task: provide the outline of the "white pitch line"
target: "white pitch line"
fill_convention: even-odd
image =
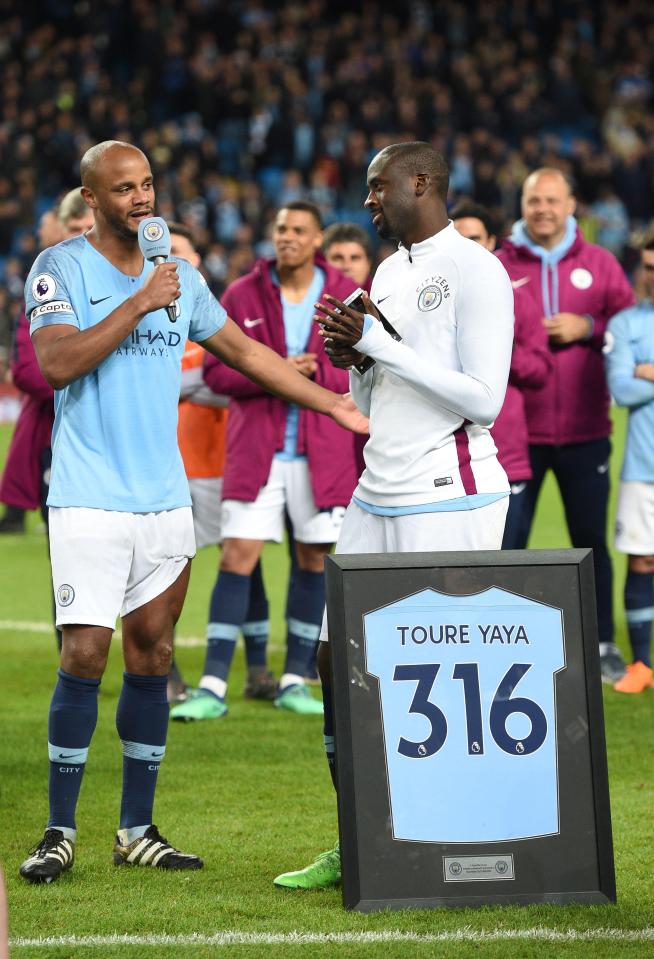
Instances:
[[[631,929],[600,928],[585,930],[568,929],[563,931],[541,927],[522,929],[494,929],[486,931],[464,927],[458,930],[424,934],[393,930],[377,932],[313,933],[308,932],[266,933],[227,931],[213,934],[155,935],[56,936],[43,938],[13,938],[9,944],[14,948],[90,947],[129,946],[173,946],[286,945],[399,943],[430,944],[457,942],[484,943],[494,941],[537,941],[562,943],[573,942],[623,941],[640,942],[654,941],[654,928]]]
[[[52,633],[54,628],[51,622],[20,620],[0,620],[0,631],[15,632],[28,632],[42,634]],[[176,636],[175,645],[180,648],[197,648],[206,646],[206,637],[192,636]],[[268,651],[275,652],[285,649],[281,645],[268,643]],[[118,641],[121,637],[121,632],[118,628],[112,637]]]

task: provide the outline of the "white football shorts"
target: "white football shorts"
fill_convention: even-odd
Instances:
[[[294,537],[298,542],[314,544],[337,542],[346,509],[345,505],[321,511],[316,507],[311,487],[308,463],[305,459],[289,461],[274,459],[267,483],[252,503],[226,499],[223,503],[222,522],[222,537],[270,541],[279,543],[283,541],[285,526],[285,511],[289,514]]]
[[[189,478],[189,487],[192,501],[193,521],[196,545],[197,550],[209,545],[218,545],[221,541],[222,486],[223,482],[222,477],[216,478]]]
[[[114,629],[118,615],[124,616],[155,598],[173,584],[195,552],[192,512],[190,507],[145,514],[76,507],[51,507],[49,511],[50,551],[57,626],[72,624],[101,626]]]
[[[619,486],[615,530],[615,546],[618,551],[630,555],[654,555],[654,484],[643,482],[620,482]]]
[[[509,502],[509,496],[477,509],[446,512],[422,513],[390,517],[370,513],[353,502],[348,507],[335,550],[337,554],[424,552],[469,550],[500,550]],[[328,641],[326,609],[320,635],[320,641]]]

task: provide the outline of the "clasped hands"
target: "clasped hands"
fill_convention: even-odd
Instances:
[[[552,344],[563,345],[588,339],[593,329],[592,322],[588,317],[569,312],[559,312],[551,317],[542,320]]]
[[[316,310],[321,311],[312,318],[322,327],[318,334],[323,338],[326,352],[335,368],[347,369],[362,362],[365,357],[354,348],[363,333],[365,314],[370,314],[379,320],[379,313],[366,292],[362,297],[365,308],[365,313],[355,310],[329,294],[324,295],[323,301],[315,304]]]

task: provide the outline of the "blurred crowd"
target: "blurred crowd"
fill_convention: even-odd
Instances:
[[[78,182],[78,159],[91,143],[110,138],[130,140],[143,148],[154,165],[160,214],[191,227],[215,293],[248,270],[256,256],[271,252],[271,223],[280,204],[302,198],[318,204],[326,223],[344,220],[370,226],[363,205],[366,167],[375,151],[399,139],[429,139],[446,157],[451,167],[451,203],[471,197],[489,207],[506,229],[519,214],[519,190],[527,172],[540,165],[557,166],[573,176],[580,204],[577,215],[586,238],[614,252],[629,271],[637,259],[633,249],[654,218],[654,125],[653,98],[654,22],[648,1],[597,2],[401,0],[395,3],[249,0],[39,0],[19,10],[11,0],[0,0],[0,72],[3,94],[0,112],[0,350],[7,352],[25,275],[37,252],[35,224],[44,211]]]

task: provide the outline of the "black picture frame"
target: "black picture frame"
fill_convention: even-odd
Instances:
[[[616,895],[592,553],[589,549],[334,555],[327,558],[326,579],[337,766],[339,829],[343,876],[344,908],[367,912],[389,909],[479,906],[494,903],[607,903],[616,901]],[[560,826],[559,834],[510,841],[510,879],[446,881],[445,863],[467,856],[473,859],[498,853],[507,858],[507,843],[455,844],[396,841],[389,824],[389,788],[384,758],[380,694],[377,679],[365,671],[365,614],[428,588],[453,596],[472,595],[492,586],[562,610],[566,667],[555,677]]]

